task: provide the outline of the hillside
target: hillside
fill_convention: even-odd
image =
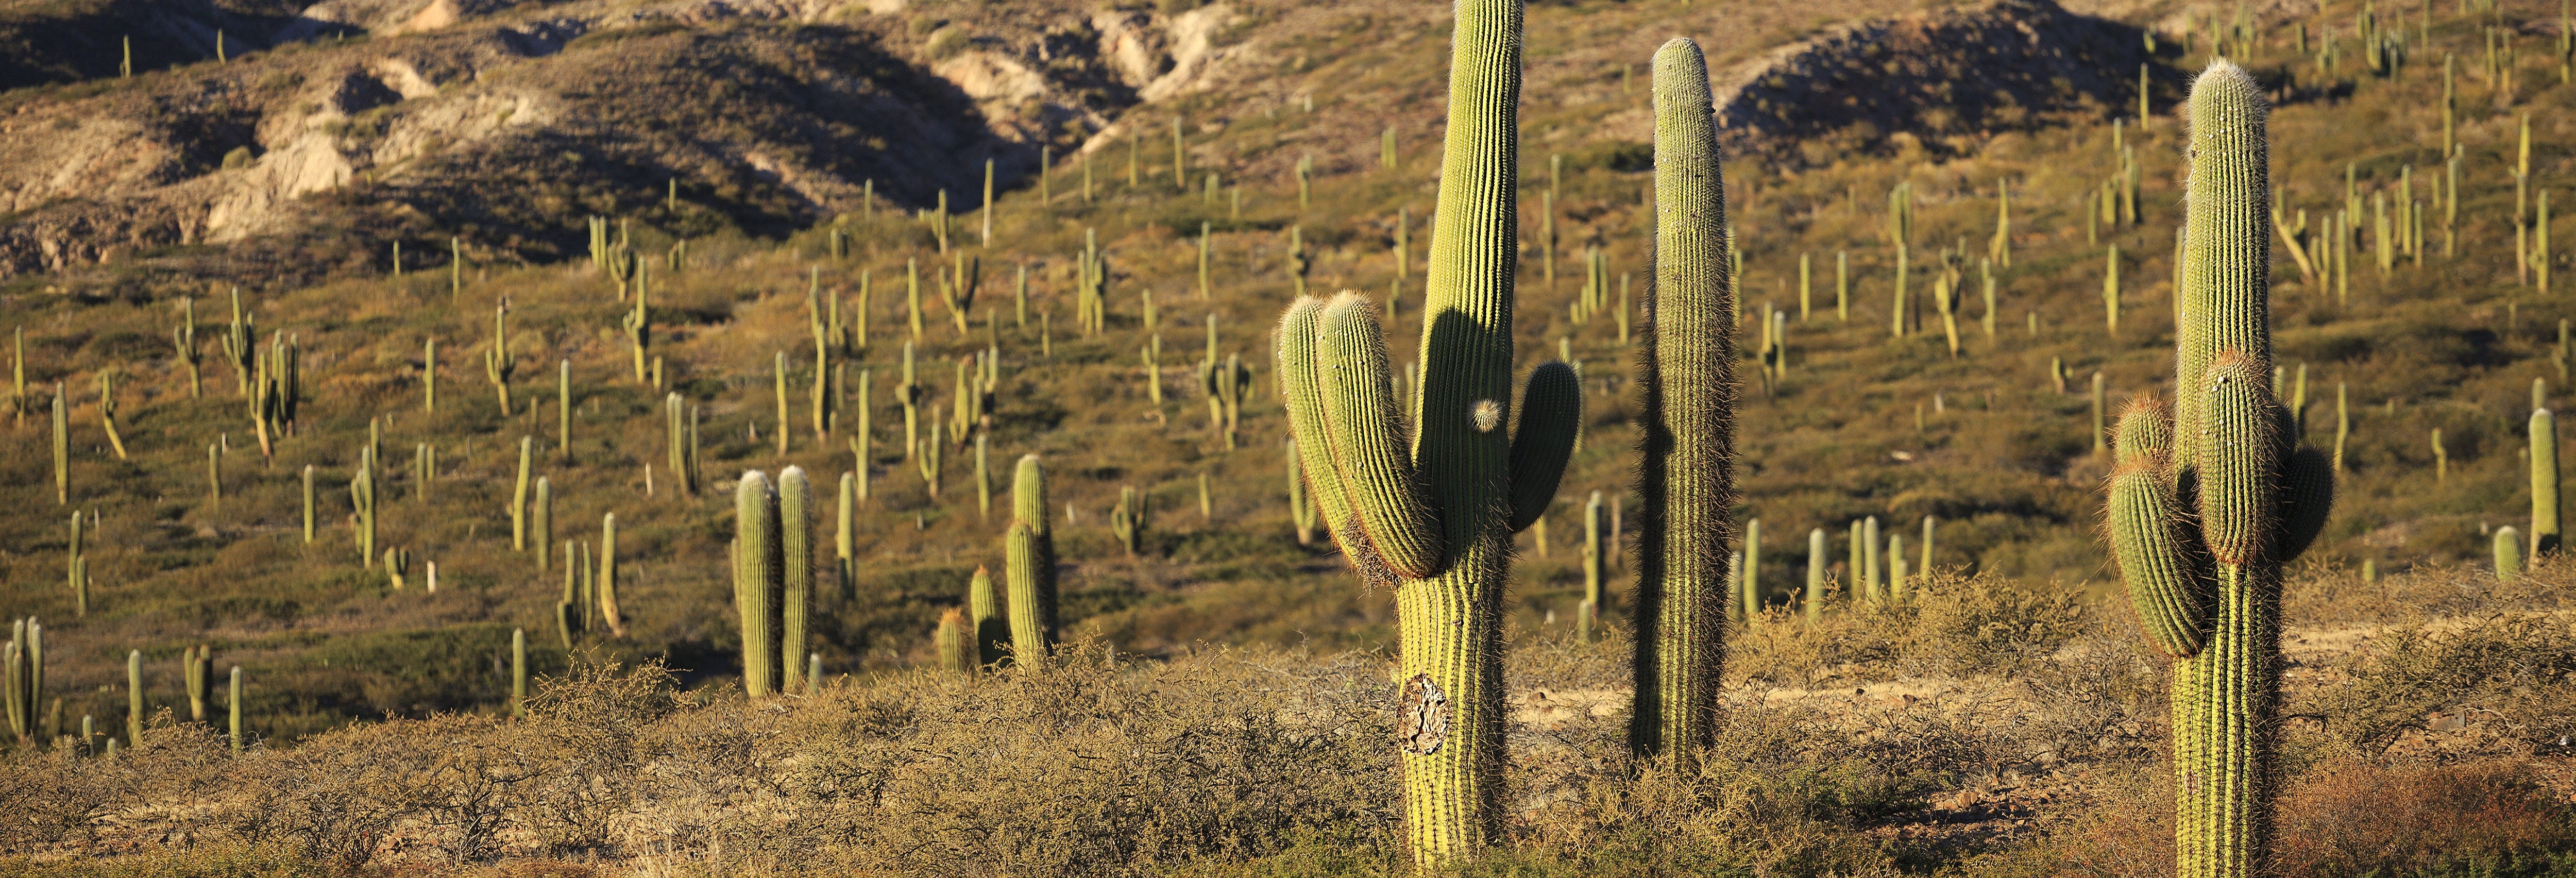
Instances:
[[[333,2],[305,9],[28,3],[0,17],[19,54],[0,91],[0,325],[23,333],[24,367],[0,498],[0,611],[43,620],[61,723],[123,736],[129,650],[143,658],[148,710],[184,710],[179,657],[201,643],[246,676],[245,722],[273,751],[380,718],[466,723],[507,713],[511,632],[526,631],[540,676],[600,661],[661,663],[684,702],[717,710],[740,674],[726,555],[735,477],[799,465],[828,490],[851,471],[870,487],[852,515],[856,576],[823,598],[814,647],[854,711],[916,694],[940,611],[961,607],[974,569],[1000,566],[1008,502],[978,503],[979,446],[1000,494],[1023,453],[1048,463],[1068,632],[1112,656],[1176,662],[1225,647],[1367,670],[1394,639],[1392,603],[1292,525],[1268,330],[1297,290],[1357,289],[1390,301],[1396,362],[1412,363],[1445,94],[1448,10],[1439,4],[456,3]],[[2275,241],[2274,335],[2307,442],[2344,448],[2334,519],[2295,575],[2322,593],[2425,598],[2369,617],[2372,627],[2564,610],[2557,579],[2500,604],[2434,600],[2476,591],[2496,527],[2528,524],[2525,416],[2569,387],[2561,251],[2516,265],[2570,161],[2569,83],[2557,10],[2526,3],[2413,13],[2375,67],[2352,34],[2360,6],[2059,6],[2041,0],[1775,7],[1655,0],[1531,6],[1523,104],[1518,366],[1569,357],[1585,376],[1585,437],[1544,526],[1523,534],[1506,614],[1516,645],[1556,668],[1581,594],[1579,512],[1594,491],[1618,499],[1633,467],[1626,337],[1649,265],[1647,53],[1674,33],[1699,38],[1718,70],[1740,295],[1739,515],[1764,534],[1751,578],[1780,625],[1799,614],[1810,530],[1824,530],[1835,597],[1818,611],[1862,627],[1817,641],[1748,645],[1736,689],[1900,685],[2021,670],[1875,666],[1839,648],[1912,636],[1845,599],[1848,528],[1873,515],[1943,581],[2064,603],[2102,650],[2136,650],[2097,527],[2105,473],[2095,410],[2171,388],[2173,258],[2183,170],[2175,100],[2220,42],[2273,90],[2273,174],[2284,232],[2313,248],[2346,210],[2347,268],[2313,277]],[[294,346],[294,419],[263,455],[225,337],[237,288],[253,346]],[[2514,785],[2563,769],[2564,704],[2498,700],[2490,758]],[[558,626],[569,552],[601,552],[612,513],[622,632]],[[949,422],[970,370],[991,369],[990,412],[945,435],[934,482],[894,400],[908,350],[924,393],[921,431]],[[550,493],[551,539],[512,548],[522,437]],[[1199,364],[1236,357],[1250,376],[1233,436],[1212,427]],[[1910,780],[1900,812],[1809,816],[1863,836],[1968,786],[1945,773]],[[702,483],[685,491],[668,461],[666,393],[698,412]],[[1104,327],[1078,326],[1076,266],[1092,241],[1108,264]],[[376,558],[356,550],[350,484],[374,445]],[[1953,866],[2025,835],[1903,849],[1906,868]],[[1132,486],[1153,510],[1133,555],[1111,534],[1112,509]],[[47,417],[60,384],[69,428],[68,502],[58,501]],[[134,77],[97,64],[111,30],[139,20]],[[2443,56],[2455,63],[2457,165],[2444,166]],[[1577,650],[1587,691],[1617,692],[1616,665]],[[649,332],[640,356],[624,327],[641,271]],[[202,390],[171,341],[192,306]],[[29,834],[4,852],[65,857],[89,849]],[[1900,296],[1890,213],[1908,217],[1909,272]],[[88,606],[67,586],[77,509]],[[309,541],[301,518],[308,467],[319,519]],[[2534,665],[2544,690],[2567,685],[2555,658]],[[2161,694],[2135,694],[2122,710],[2156,717]],[[1964,290],[1947,326],[1932,289]],[[410,553],[399,587],[379,553]],[[1597,248],[1599,291],[1578,309]],[[484,368],[497,352],[509,409]],[[2367,647],[2319,663],[2382,661]],[[998,198],[979,212],[988,159]]]

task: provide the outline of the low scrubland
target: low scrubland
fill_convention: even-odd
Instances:
[[[73,748],[13,754],[0,769],[0,799],[15,803],[0,832],[14,871],[61,876],[387,874],[426,870],[467,874],[1406,875],[1391,743],[1389,659],[1380,652],[1209,646],[1145,660],[1092,640],[1045,662],[966,677],[916,669],[832,680],[808,695],[748,702],[727,686],[687,687],[664,665],[581,661],[543,682],[523,719],[464,713],[364,724],[234,756],[210,727],[158,717],[139,745],[108,759]],[[1723,722],[1709,760],[1692,772],[1632,759],[1625,744],[1628,643],[1617,636],[1580,644],[1555,625],[1517,632],[1510,659],[1512,788],[1503,844],[1462,875],[2161,874],[2170,836],[2163,665],[2136,637],[2124,607],[1942,571],[1903,606],[1844,605],[1813,620],[1777,610],[1734,636]],[[2553,562],[2510,584],[2467,570],[2432,570],[2370,582],[2327,566],[2305,570],[2288,589],[2280,865],[2297,875],[2560,875],[2576,873],[2576,774],[2564,736],[2576,732],[2576,637],[2565,614],[2576,568]]]

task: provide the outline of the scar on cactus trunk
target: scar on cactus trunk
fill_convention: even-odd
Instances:
[[[2120,418],[2107,514],[2115,554],[2146,635],[2172,658],[2177,875],[2193,878],[2262,874],[2272,829],[2272,739],[2279,675],[2280,570],[2318,536],[2332,503],[2332,461],[2313,448],[2297,447],[2290,413],[2272,397],[2268,310],[2269,218],[2265,115],[2260,89],[2242,70],[2221,59],[2196,81],[2190,101],[2191,167],[2177,338],[2178,397],[2171,416],[2156,402],[2133,402]]]

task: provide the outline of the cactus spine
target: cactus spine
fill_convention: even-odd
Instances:
[[[2561,486],[2554,419],[2554,414],[2546,408],[2535,408],[2528,424],[2532,515],[2531,526],[2533,557],[2557,551],[2563,543],[2560,514]]]
[[[2177,342],[2179,398],[2170,425],[2155,404],[2135,404],[2124,414],[2108,506],[2109,530],[2130,596],[2155,644],[2173,656],[2177,874],[2190,878],[2261,874],[2271,831],[2271,729],[2278,695],[2280,566],[2303,551],[2322,527],[2332,498],[2331,461],[2313,449],[2296,447],[2289,414],[2270,393],[2271,357],[2267,298],[2270,237],[2264,103],[2258,86],[2240,69],[2221,59],[2197,78],[2190,99],[2192,154]]]
[[[1400,426],[1381,329],[1367,298],[1351,292],[1326,300],[1304,297],[1288,309],[1277,336],[1279,380],[1326,522],[1364,580],[1394,587],[1400,623],[1400,745],[1409,843],[1418,865],[1433,866],[1469,855],[1495,834],[1500,809],[1503,720],[1499,602],[1507,575],[1511,534],[1539,518],[1552,498],[1579,424],[1580,385],[1570,366],[1542,364],[1531,377],[1517,437],[1504,430],[1511,400],[1513,279],[1517,252],[1516,153],[1522,8],[1519,0],[1464,0],[1457,9],[1443,165],[1422,320],[1423,379],[1409,443]]]
[[[1009,632],[1013,654],[1019,662],[1038,661],[1049,655],[1058,633],[1058,610],[1054,546],[1049,526],[1044,473],[1039,458],[1033,454],[1021,457],[1016,469],[1013,490],[1014,519],[1006,538],[1006,572],[1009,594]],[[992,640],[979,619],[978,640],[990,644]]]
[[[1687,764],[1712,733],[1723,652],[1722,627],[1726,614],[1728,563],[1736,528],[1728,513],[1733,502],[1732,445],[1734,279],[1729,260],[1723,186],[1704,57],[1695,42],[1676,38],[1657,50],[1654,61],[1654,103],[1656,118],[1656,296],[1637,371],[1644,393],[1639,492],[1642,498],[1637,575],[1636,695],[1630,738],[1639,753],[1671,754]]]
[[[779,543],[779,498],[764,473],[748,470],[738,483],[736,495],[737,531],[733,546],[735,598],[741,626],[744,684],[747,695],[758,699],[773,693],[778,670],[778,615],[776,610],[783,587],[782,555]]]
[[[781,564],[780,639],[780,658],[785,677],[781,692],[796,692],[807,688],[806,662],[800,660],[807,653],[809,616],[812,605],[815,564],[812,535],[812,492],[809,478],[800,467],[790,466],[780,472],[777,489],[778,540]]]

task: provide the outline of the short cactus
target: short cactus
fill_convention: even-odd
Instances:
[[[979,667],[971,635],[963,614],[958,609],[949,608],[943,611],[937,625],[935,637],[935,651],[940,668],[944,671],[963,676],[973,676]]]
[[[2510,583],[2520,576],[2522,565],[2521,541],[2515,527],[2505,525],[2494,532],[2492,542],[2493,561],[2497,580],[2501,583]]]
[[[2172,656],[2178,875],[2237,876],[2262,873],[2271,831],[2271,740],[2280,666],[2278,648],[2281,565],[2301,553],[2321,530],[2331,502],[2332,462],[2313,449],[2297,447],[2288,411],[2273,398],[2267,298],[2270,236],[2264,101],[2254,80],[2222,59],[2202,73],[2192,90],[2190,200],[2177,332],[2178,402],[2168,423],[2161,405],[2134,403],[2123,417],[2108,505],[2109,533],[2132,599],[2150,639]]]

